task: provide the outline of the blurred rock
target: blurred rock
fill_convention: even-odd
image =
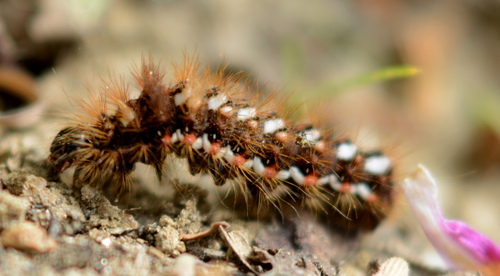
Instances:
[[[46,230],[33,222],[25,221],[10,226],[3,230],[0,237],[0,241],[4,247],[11,247],[19,250],[28,251],[34,251],[42,253],[48,252],[53,250],[56,248],[57,244],[56,240],[48,235]]]

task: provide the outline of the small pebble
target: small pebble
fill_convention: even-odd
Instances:
[[[173,275],[178,276],[182,275],[187,276],[195,276],[196,274],[196,266],[200,261],[198,258],[190,254],[186,253],[182,254],[177,258],[170,271],[170,274]]]
[[[175,257],[186,251],[185,243],[181,241],[181,237],[178,231],[171,226],[161,227],[160,231],[155,235],[156,240],[155,245],[156,247],[167,255]]]
[[[409,274],[409,268],[408,264],[404,259],[397,257],[392,257],[386,261],[382,264],[379,271],[375,274],[372,276],[408,276]]]
[[[0,236],[0,240],[4,247],[11,247],[19,250],[28,251],[33,251],[41,253],[49,252],[56,248],[57,244],[56,240],[48,235],[46,230],[42,227],[32,222],[24,221],[10,226],[3,230]]]

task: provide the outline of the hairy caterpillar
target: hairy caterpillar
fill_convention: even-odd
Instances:
[[[302,124],[285,119],[276,109],[267,110],[258,104],[254,89],[240,84],[241,74],[225,75],[222,68],[213,73],[208,66],[201,70],[199,59],[186,57],[183,64],[173,66],[173,84],[168,85],[165,79],[166,71],[151,59],[143,59],[142,66],[136,69],[134,76],[142,91],[138,98],[130,99],[127,86],[115,82],[105,83],[105,88],[82,105],[83,113],[76,117],[74,124],[60,131],[53,140],[47,162],[55,176],[75,165],[74,182],[99,186],[111,183],[123,191],[128,189],[131,184],[130,174],[138,161],[152,166],[161,180],[164,159],[171,154],[187,159],[191,174],[210,173],[216,185],[224,185],[227,179],[233,179],[240,185],[246,196],[248,203],[257,203],[264,200],[276,206],[281,202],[292,199],[312,208],[320,208],[335,217],[335,223],[347,229],[373,229],[385,216],[393,205],[392,160],[381,152],[363,152],[353,143],[347,139],[335,139],[328,133],[310,124]]]

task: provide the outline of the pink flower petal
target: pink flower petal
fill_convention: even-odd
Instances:
[[[411,177],[405,180],[403,184],[403,191],[423,230],[428,238],[439,253],[447,262],[450,266],[456,269],[480,270],[487,275],[500,275],[500,247],[484,235],[472,229],[464,222],[453,220],[449,220],[444,218],[438,204],[438,191],[436,182],[427,169],[423,166],[419,164],[419,170]]]

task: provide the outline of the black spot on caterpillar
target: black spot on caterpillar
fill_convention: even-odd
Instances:
[[[391,159],[381,152],[363,152],[352,142],[346,138],[338,139],[311,124],[301,124],[284,118],[277,109],[265,109],[258,104],[256,92],[247,86],[240,84],[242,78],[240,74],[225,75],[223,68],[213,73],[209,67],[200,70],[200,60],[186,57],[183,65],[173,65],[173,83],[167,85],[165,69],[154,63],[152,58],[144,59],[140,68],[136,69],[134,76],[142,92],[136,99],[129,98],[127,86],[115,82],[105,83],[105,89],[91,97],[90,101],[82,105],[83,113],[76,117],[73,125],[60,131],[53,141],[47,162],[54,177],[70,167],[75,166],[74,183],[98,186],[111,184],[116,186],[120,192],[128,190],[132,182],[130,175],[136,163],[140,162],[152,166],[161,180],[163,164],[167,156],[172,155],[188,159],[190,174],[207,173],[211,175],[216,185],[224,185],[227,180],[234,180],[245,193],[247,204],[266,202],[278,207],[285,200],[297,201],[312,209],[322,209],[332,217],[335,224],[349,230],[374,229],[393,206],[394,196]]]

